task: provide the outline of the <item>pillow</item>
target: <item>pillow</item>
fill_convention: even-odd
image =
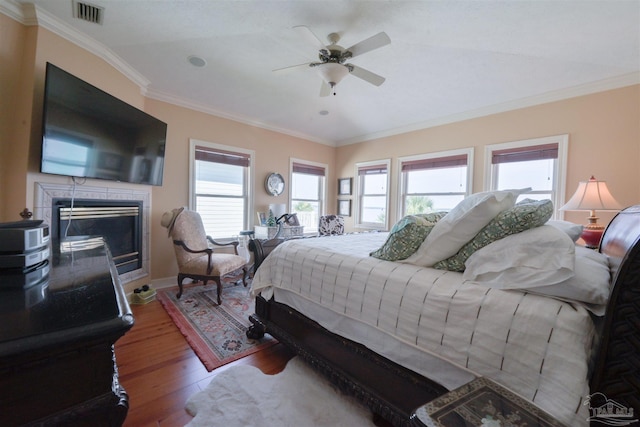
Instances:
[[[507,236],[545,224],[549,219],[553,212],[553,205],[551,200],[542,200],[538,201],[529,199],[525,199],[511,208],[501,212],[470,241],[466,244],[454,255],[435,264],[433,268],[461,272],[465,270],[465,261],[476,251],[486,246],[491,243]]]
[[[500,212],[513,206],[518,195],[531,189],[522,190],[508,190],[477,193],[466,198],[455,207],[441,220],[437,222],[432,231],[421,244],[417,251],[403,262],[428,267],[455,254]]]
[[[414,253],[439,220],[445,216],[447,212],[435,212],[435,213],[412,215],[405,216],[393,226],[387,239],[383,245],[375,251],[370,253],[370,256],[385,260],[395,261],[404,259]]]
[[[582,233],[583,229],[582,225],[560,220],[551,220],[547,222],[547,224],[555,227],[566,233],[575,243],[579,239]]]
[[[583,303],[586,309],[599,316],[604,315],[611,289],[611,280],[609,260],[607,256],[592,249],[576,245],[575,252],[575,276],[557,284],[527,289],[532,293],[550,296],[570,302],[576,301]]]
[[[575,256],[575,244],[565,233],[549,225],[543,225],[538,227],[505,237],[490,244],[472,254],[465,263],[466,268],[463,274],[463,279],[483,286],[500,289],[517,289],[524,290],[552,285],[568,280],[574,276]]]

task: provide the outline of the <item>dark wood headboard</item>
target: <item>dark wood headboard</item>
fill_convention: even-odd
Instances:
[[[598,392],[628,408],[633,408],[635,414],[640,414],[640,204],[621,211],[610,223],[603,236],[599,250],[610,257],[612,265],[612,278],[614,286],[608,305],[603,327],[602,338],[590,384],[592,393]]]

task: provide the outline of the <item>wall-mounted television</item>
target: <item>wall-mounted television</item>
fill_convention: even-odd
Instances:
[[[51,64],[47,62],[45,85],[43,117],[43,133],[40,172],[75,177],[102,179],[141,184],[162,185],[167,124]]]

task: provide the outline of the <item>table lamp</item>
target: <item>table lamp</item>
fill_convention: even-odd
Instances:
[[[598,181],[593,176],[587,181],[581,181],[578,186],[577,190],[568,202],[559,209],[563,211],[567,210],[578,211],[590,211],[589,224],[585,226],[581,235],[586,247],[591,248],[598,248],[605,227],[597,222],[596,210],[605,211],[619,211],[622,207],[613,197],[608,189],[605,181]]]

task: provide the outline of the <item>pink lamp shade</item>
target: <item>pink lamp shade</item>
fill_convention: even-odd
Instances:
[[[596,210],[605,211],[619,211],[622,207],[613,197],[608,189],[605,181],[598,181],[593,176],[587,181],[581,181],[578,186],[577,190],[571,198],[560,210],[583,211],[590,211],[589,224],[584,227],[581,237],[585,241],[585,245],[590,248],[598,248],[605,227],[597,222]]]

